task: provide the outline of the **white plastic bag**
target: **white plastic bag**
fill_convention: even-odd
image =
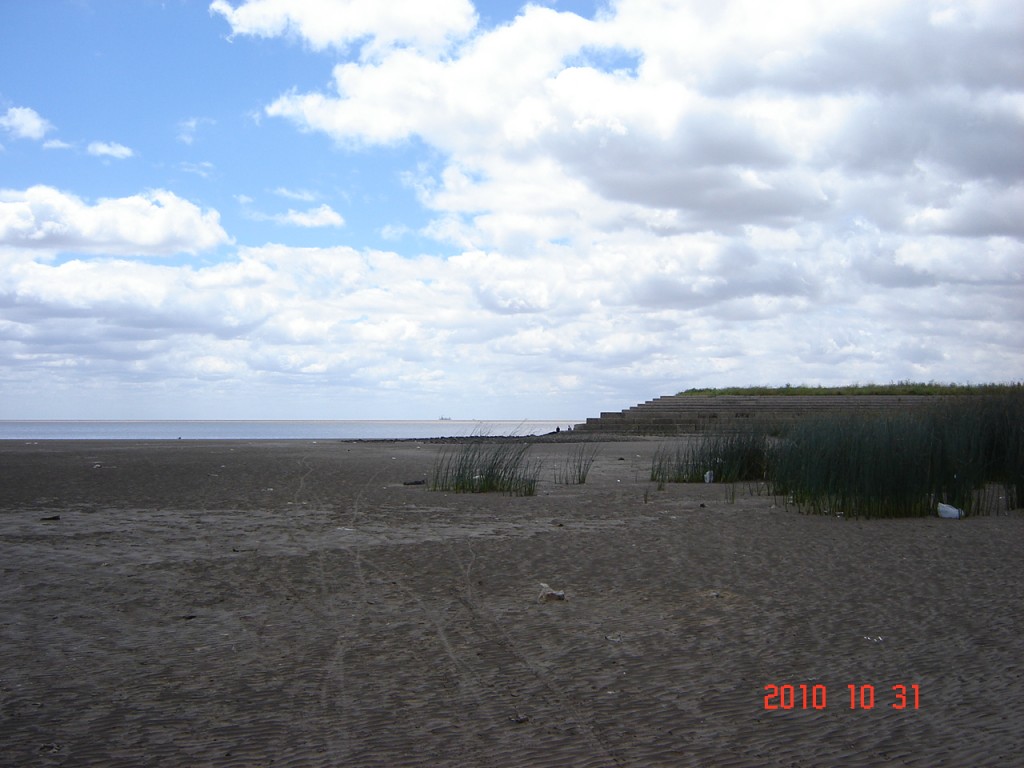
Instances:
[[[938,517],[946,519],[959,519],[964,517],[964,512],[962,510],[950,505],[939,502],[938,505]]]

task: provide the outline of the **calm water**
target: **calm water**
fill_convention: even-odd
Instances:
[[[538,435],[552,432],[559,427],[564,430],[575,422],[542,420],[502,421],[426,420],[420,421],[318,421],[243,421],[239,420],[217,421],[63,421],[23,420],[18,421],[0,421],[0,439],[36,440],[59,439],[109,439],[114,440],[181,439],[230,439],[253,440],[294,439],[405,439],[483,435]]]

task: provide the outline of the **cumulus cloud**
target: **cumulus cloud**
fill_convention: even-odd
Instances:
[[[0,194],[0,355],[27,356],[47,372],[89,365],[150,380],[228,380],[256,387],[269,380],[325,389],[343,382],[349,397],[396,391],[438,403],[455,392],[493,416],[514,401],[569,403],[581,417],[691,385],[879,381],[913,378],[985,381],[1019,377],[1022,366],[1024,263],[1024,88],[1023,5],[1009,0],[974,2],[863,0],[691,3],[615,0],[591,18],[529,4],[509,23],[483,29],[468,2],[382,3],[359,1],[216,0],[209,9],[237,35],[289,36],[333,57],[328,86],[267,94],[264,115],[328,137],[349,152],[380,146],[428,146],[430,159],[407,169],[404,179],[430,220],[416,233],[445,244],[446,257],[348,248],[242,247],[215,266],[128,263],[121,255],[201,250],[227,241],[215,214],[164,192],[90,203],[46,187]],[[343,217],[304,188],[277,187],[273,193],[309,209],[249,216],[293,227],[343,227]],[[88,252],[90,259],[47,260],[40,249]],[[410,232],[408,221],[395,221],[384,230],[392,238]],[[244,212],[254,200],[238,195]]]
[[[131,157],[135,154],[131,148],[115,142],[102,142],[96,141],[90,143],[87,148],[87,152],[91,155],[99,157],[108,157],[116,159],[126,159]]]
[[[133,255],[164,255],[176,253],[196,253],[213,248],[229,241],[215,210],[204,211],[194,204],[165,190],[154,190],[130,197],[101,199],[91,204],[76,196],[51,187],[39,185],[24,190],[0,189],[0,246],[91,253]]]
[[[49,131],[53,131],[53,125],[34,110],[27,107],[10,107],[0,118],[0,127],[6,130],[13,137],[41,141]]]
[[[297,211],[289,209],[287,213],[274,218],[279,222],[307,228],[324,227],[340,227],[344,225],[343,217],[326,204],[304,211]]]
[[[332,47],[343,48],[353,42],[369,37],[375,46],[403,43],[434,49],[442,47],[451,39],[465,36],[475,26],[475,11],[469,0],[437,0],[427,3],[416,0],[396,0],[384,3],[373,0],[307,0],[299,4],[288,0],[247,0],[235,6],[225,0],[215,0],[209,7],[210,13],[222,15],[231,26],[233,34],[271,37],[286,34],[295,34],[316,50]]]
[[[424,233],[487,258],[486,276],[471,282],[474,302],[495,315],[535,319],[536,326],[495,343],[495,350],[532,349],[563,358],[583,344],[593,359],[650,381],[664,371],[727,382],[740,358],[767,381],[789,381],[786,366],[829,380],[844,362],[842,377],[888,380],[905,376],[963,379],[946,356],[926,351],[949,346],[948,330],[924,320],[949,291],[969,316],[964,290],[1011,319],[1020,315],[1008,303],[1024,272],[1020,191],[1024,182],[1024,100],[1018,76],[1024,53],[1019,37],[1024,11],[1016,3],[761,3],[738,0],[711,6],[620,0],[592,19],[528,5],[512,23],[478,32],[444,52],[403,48],[340,63],[327,90],[284,93],[265,107],[268,116],[287,119],[304,131],[320,131],[344,146],[391,144],[415,137],[440,150],[446,163],[411,180],[423,205],[437,214]],[[1019,350],[1001,346],[989,371],[1020,370]],[[558,315],[563,308],[582,313],[590,326],[580,328]],[[877,298],[880,285],[900,298],[889,304]],[[683,364],[673,350],[683,349],[700,371]],[[554,277],[555,266],[571,268],[572,280]],[[452,264],[482,263],[467,255]]]
[[[604,244],[590,251],[554,247],[528,258],[510,259],[499,253],[474,250],[445,258],[346,248],[244,247],[219,264],[173,266],[103,258],[46,263],[25,250],[0,250],[0,291],[4,308],[0,346],[17,355],[31,349],[39,369],[69,364],[130,368],[134,377],[165,382],[217,379],[255,384],[271,375],[288,386],[345,384],[354,398],[357,390],[410,392],[410,403],[470,390],[480,408],[535,397],[602,397],[670,391],[682,382],[717,382],[734,376],[740,361],[754,361],[761,381],[791,382],[794,370],[829,381],[853,377],[862,381],[912,377],[956,379],[966,364],[976,379],[996,378],[1020,357],[1017,330],[1024,321],[1018,298],[1023,284],[1021,245],[1005,240],[1000,257],[987,273],[974,275],[962,264],[969,247],[941,252],[942,239],[902,249],[884,233],[864,230],[853,236],[859,256],[849,262],[849,237],[823,237],[813,243],[776,240],[761,232],[759,249],[736,246],[730,237],[710,234],[648,235],[647,243]],[[807,247],[817,258],[797,263],[796,256]]]
[[[304,130],[321,131],[341,143],[391,143],[415,136],[444,151],[450,161],[443,173],[421,181],[423,203],[450,216],[462,217],[481,246],[501,244],[497,238],[542,207],[548,212],[536,239],[578,236],[580,216],[593,216],[588,228],[737,232],[751,224],[785,228],[859,215],[861,201],[918,175],[918,199],[898,201],[907,208],[899,221],[921,226],[945,188],[979,176],[1010,186],[1024,177],[1024,115],[1017,76],[1024,58],[1013,30],[1024,25],[1024,11],[1012,2],[969,4],[959,20],[945,3],[787,3],[786,8],[737,0],[712,13],[699,7],[621,0],[593,20],[530,5],[511,23],[476,35],[443,53],[409,46],[334,67],[332,90],[284,93],[265,108],[268,115],[288,119]],[[1008,224],[998,217],[985,232],[1005,234]],[[991,66],[977,66],[967,51],[978,51]]]

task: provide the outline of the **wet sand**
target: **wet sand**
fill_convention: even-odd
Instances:
[[[1024,517],[1020,513],[962,520],[861,521],[800,515],[746,485],[657,486],[647,480],[656,440],[603,443],[586,485],[557,485],[552,474],[574,446],[554,442],[530,449],[546,463],[536,497],[446,494],[418,485],[446,445],[434,443],[259,442],[7,442],[0,445],[0,766],[1011,766],[1024,754]],[[772,702],[792,708],[765,709],[766,685],[781,686]],[[541,581],[568,599],[540,602]]]

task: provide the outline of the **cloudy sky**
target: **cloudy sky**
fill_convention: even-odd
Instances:
[[[1020,0],[545,0],[528,6],[506,0],[52,0],[0,3],[0,418],[583,418],[691,387],[756,384],[1021,381],[1024,370],[1024,8]]]

